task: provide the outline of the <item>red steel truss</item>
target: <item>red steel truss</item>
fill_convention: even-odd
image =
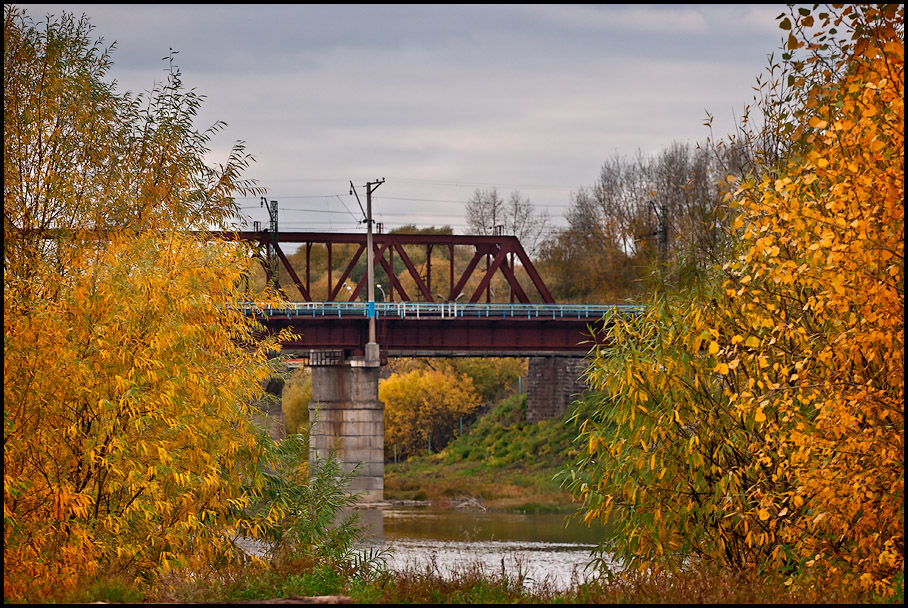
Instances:
[[[436,302],[438,294],[432,286],[432,252],[434,248],[447,248],[449,291],[445,301],[454,301],[462,294],[470,296],[463,301],[474,303],[479,301],[485,292],[487,299],[494,274],[499,273],[509,286],[512,301],[523,303],[554,303],[553,298],[517,238],[513,236],[406,234],[373,234],[374,268],[383,268],[390,282],[388,300]],[[268,279],[272,278],[275,266],[270,263],[269,257],[278,260],[306,302],[311,302],[309,253],[313,244],[325,244],[328,254],[328,280],[329,302],[348,296],[348,301],[355,301],[366,288],[365,273],[351,293],[343,294],[341,290],[366,250],[366,234],[350,233],[281,232],[275,237],[270,231],[241,231],[237,232],[209,232],[213,236],[230,240],[239,240],[255,243],[264,251],[263,261]],[[336,282],[332,276],[332,248],[334,244],[358,245]],[[280,243],[291,243],[306,245],[306,268],[301,279],[281,248]],[[409,293],[393,271],[395,254],[401,260],[415,285],[416,293]],[[418,271],[405,247],[425,246],[426,260],[423,272]],[[455,247],[472,248],[473,254],[465,269],[455,270]],[[520,271],[527,273],[532,290],[529,296],[517,278]],[[463,291],[474,274],[480,278],[478,284],[469,295]]]

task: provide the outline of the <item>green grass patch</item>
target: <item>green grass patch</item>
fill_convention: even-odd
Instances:
[[[575,507],[568,491],[561,488],[555,476],[578,454],[572,443],[577,432],[568,421],[570,413],[558,418],[533,424],[526,421],[526,395],[515,395],[502,401],[479,419],[439,453],[411,458],[404,462],[387,464],[385,468],[385,498],[391,500],[415,499],[414,492],[418,491],[427,500],[443,502],[454,497],[473,497],[491,508],[529,512],[563,512]]]

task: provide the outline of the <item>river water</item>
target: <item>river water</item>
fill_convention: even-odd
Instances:
[[[586,567],[591,559],[591,553],[606,532],[603,528],[591,529],[575,522],[565,526],[564,514],[523,514],[472,509],[442,509],[426,507],[393,507],[357,510],[369,538],[361,548],[374,551],[388,549],[387,565],[395,570],[417,569],[421,571],[428,569],[447,577],[478,567],[491,576],[504,574],[510,578],[521,578],[528,588],[543,584],[563,590],[573,584],[594,577]]]

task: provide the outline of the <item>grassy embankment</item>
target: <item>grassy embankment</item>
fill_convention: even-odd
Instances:
[[[577,508],[570,495],[553,477],[578,454],[571,440],[577,434],[567,415],[533,424],[526,422],[525,407],[526,395],[514,395],[496,406],[439,453],[430,453],[385,467],[385,498],[389,500],[424,500],[440,506],[472,499],[486,508],[527,512],[567,512]]]

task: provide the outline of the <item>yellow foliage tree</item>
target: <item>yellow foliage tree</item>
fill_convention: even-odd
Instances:
[[[90,39],[90,23],[67,14],[36,25],[20,8],[4,5],[4,593],[6,601],[56,599],[90,579],[112,575],[151,579],[174,566],[204,567],[233,552],[232,538],[239,533],[256,534],[261,524],[242,514],[254,495],[255,461],[263,455],[246,404],[261,393],[261,382],[269,372],[267,354],[286,335],[256,342],[259,326],[235,304],[266,297],[241,291],[252,262],[247,251],[233,242],[206,242],[190,230],[223,227],[236,211],[233,192],[259,192],[238,175],[250,160],[238,143],[224,166],[209,169],[204,160],[210,138],[222,125],[200,134],[191,125],[201,98],[185,91],[172,64],[168,79],[146,98],[119,94],[104,79],[111,62],[107,52]]]
[[[291,371],[284,385],[282,397],[282,411],[285,417],[286,433],[303,433],[308,427],[309,419],[309,404],[311,400],[312,386],[312,376],[310,368],[302,367]]]
[[[441,448],[457,435],[459,417],[470,414],[480,405],[480,399],[473,387],[472,379],[468,376],[445,371],[415,369],[397,374],[379,383],[379,398],[385,405],[385,442],[386,458],[397,450],[397,456],[406,457],[423,453],[432,444],[436,450]]]
[[[730,204],[739,214],[733,226],[740,241],[739,253],[722,267],[724,275],[698,293],[656,298],[646,315],[632,320],[615,319],[604,331],[611,346],[596,350],[588,376],[592,387],[604,392],[598,409],[582,422],[581,439],[587,451],[567,482],[584,504],[586,521],[611,521],[618,532],[610,547],[633,566],[678,565],[691,554],[735,568],[764,568],[789,575],[787,585],[812,592],[832,586],[883,596],[892,596],[904,569],[904,7],[899,5],[840,5],[828,12],[799,8],[779,17],[781,27],[790,32],[785,55],[789,92],[773,101],[779,132],[788,134],[788,157],[741,182]]]
[[[891,592],[892,576],[904,570],[904,69],[904,7],[895,5],[861,5],[841,7],[839,14],[798,10],[780,22],[789,31],[788,52],[807,54],[793,65],[792,85],[802,93],[792,132],[797,152],[775,180],[767,176],[742,183],[736,201],[742,211],[736,223],[744,240],[743,254],[725,267],[731,277],[724,288],[743,329],[744,343],[724,345],[720,356],[748,371],[748,382],[734,382],[735,408],[744,416],[754,416],[763,437],[758,458],[770,468],[784,468],[792,488],[775,492],[751,489],[759,519],[780,518],[778,540],[793,548],[812,565],[818,577],[836,583],[840,579],[878,593]],[[841,43],[841,56],[828,56],[829,31],[843,27],[849,38]]]

